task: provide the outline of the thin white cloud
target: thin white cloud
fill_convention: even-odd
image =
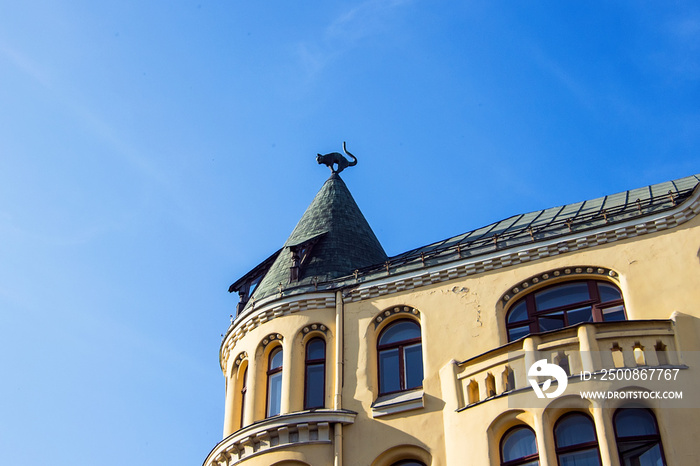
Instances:
[[[5,43],[0,43],[0,56],[4,56],[4,58],[22,72],[28,76],[34,81],[47,88],[50,87],[50,81],[48,73],[26,55]]]
[[[326,33],[328,37],[343,37],[346,41],[353,42],[368,36],[373,35],[385,29],[388,21],[388,15],[392,14],[395,9],[403,6],[411,2],[411,0],[368,0],[354,7],[342,14],[332,22],[326,29]]]
[[[368,0],[347,10],[329,23],[320,39],[312,42],[306,41],[298,43],[296,47],[297,54],[308,76],[313,76],[342,54],[355,47],[363,40],[381,33],[391,28],[392,23],[391,19],[396,9],[413,2],[415,0]]]
[[[87,103],[83,95],[69,83],[64,83],[52,78],[51,69],[44,67],[28,54],[4,42],[0,42],[0,64],[7,63],[29,79],[41,86],[46,100],[55,101],[61,109],[60,114],[55,118],[67,118],[75,121],[77,125],[84,133],[93,135],[102,142],[102,149],[92,157],[115,157],[134,169],[134,171],[164,192],[179,205],[185,202],[182,191],[170,175],[168,169],[160,166],[150,158],[143,155],[143,151],[132,144],[119,128],[115,127],[104,114]],[[85,217],[82,222],[74,224],[67,230],[55,230],[25,226],[20,219],[15,218],[6,212],[0,211],[0,233],[11,236],[19,241],[29,241],[58,246],[72,245],[86,243],[107,232],[121,228],[132,220],[135,214],[131,209],[118,215]]]
[[[333,54],[329,52],[321,50],[316,43],[302,42],[296,45],[296,54],[301,62],[303,68],[308,76],[314,76],[325,67],[328,62],[332,58]]]
[[[586,88],[567,71],[555,61],[550,58],[540,49],[536,47],[531,47],[531,55],[540,66],[543,69],[555,78],[579,102],[581,106],[590,110],[594,109],[595,94]]]
[[[675,48],[671,55],[667,55],[663,57],[657,57],[662,64],[666,69],[670,69],[687,79],[700,79],[700,11],[689,15],[686,11],[683,16],[675,18],[667,23],[666,29],[672,40]]]
[[[137,150],[125,141],[123,137],[103,117],[83,103],[81,96],[65,88],[61,89],[60,85],[51,81],[49,72],[26,54],[0,41],[0,56],[2,56],[24,74],[51,92],[52,96],[75,118],[84,126],[108,144],[113,149],[112,153],[118,154],[151,179],[164,184],[166,180],[163,172],[146,158],[138,154]]]
[[[685,17],[671,23],[670,26],[671,32],[675,34],[680,39],[690,46],[697,47],[700,45],[700,14],[693,17]]]

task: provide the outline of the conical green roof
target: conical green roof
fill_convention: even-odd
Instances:
[[[386,254],[345,184],[338,174],[334,173],[324,184],[296,226],[273,264],[253,293],[252,298],[259,300],[279,292],[281,283],[282,289],[307,286],[352,274],[354,270],[381,263],[387,260]],[[301,249],[307,247],[308,255],[300,266],[297,279],[293,279],[290,270],[293,264],[293,249]]]

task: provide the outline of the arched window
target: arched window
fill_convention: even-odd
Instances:
[[[516,426],[506,432],[501,441],[501,466],[539,466],[539,458],[535,434],[529,427],[523,426]]]
[[[380,395],[408,390],[422,387],[423,374],[421,332],[419,324],[412,320],[399,320],[387,326],[379,336],[378,347],[379,389]]]
[[[559,466],[600,466],[601,463],[596,434],[593,422],[586,414],[576,412],[564,415],[557,422],[554,429],[554,433],[556,450]]]
[[[325,352],[326,348],[325,341],[321,338],[313,338],[306,344],[305,371],[305,382],[304,409],[323,408],[325,403],[325,366],[326,356]]]
[[[244,427],[245,405],[245,401],[247,389],[247,377],[248,367],[246,367],[243,374],[241,389],[240,414],[240,428]]]
[[[275,416],[280,414],[281,409],[283,352],[281,347],[277,347],[269,354],[267,376],[268,381],[267,386],[267,417]]]
[[[663,466],[667,464],[665,460],[660,436],[655,416],[652,411],[644,408],[622,408],[617,410],[613,418],[617,446],[622,466]]]
[[[518,300],[509,310],[506,319],[506,325],[509,341],[513,341],[531,333],[550,331],[584,322],[604,322],[626,320],[624,304],[620,290],[615,286],[608,282],[593,280],[581,280],[561,283],[531,293]]]

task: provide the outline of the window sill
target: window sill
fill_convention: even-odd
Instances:
[[[424,393],[422,389],[418,389],[386,395],[378,397],[372,405],[372,416],[375,418],[421,408],[424,408]]]

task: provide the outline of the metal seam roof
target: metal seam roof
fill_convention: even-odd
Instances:
[[[379,264],[360,270],[360,274],[371,274],[376,270],[399,267],[415,261],[423,261],[446,254],[451,254],[459,247],[462,252],[469,254],[487,246],[497,250],[499,245],[506,246],[564,235],[576,231],[582,231],[605,224],[621,222],[631,217],[670,209],[687,197],[700,182],[700,175],[693,175],[684,178],[626,191],[594,199],[513,216],[477,229],[393,256],[385,263]],[[525,226],[513,228],[523,217],[534,214],[534,218]],[[489,233],[500,231],[497,238]]]

